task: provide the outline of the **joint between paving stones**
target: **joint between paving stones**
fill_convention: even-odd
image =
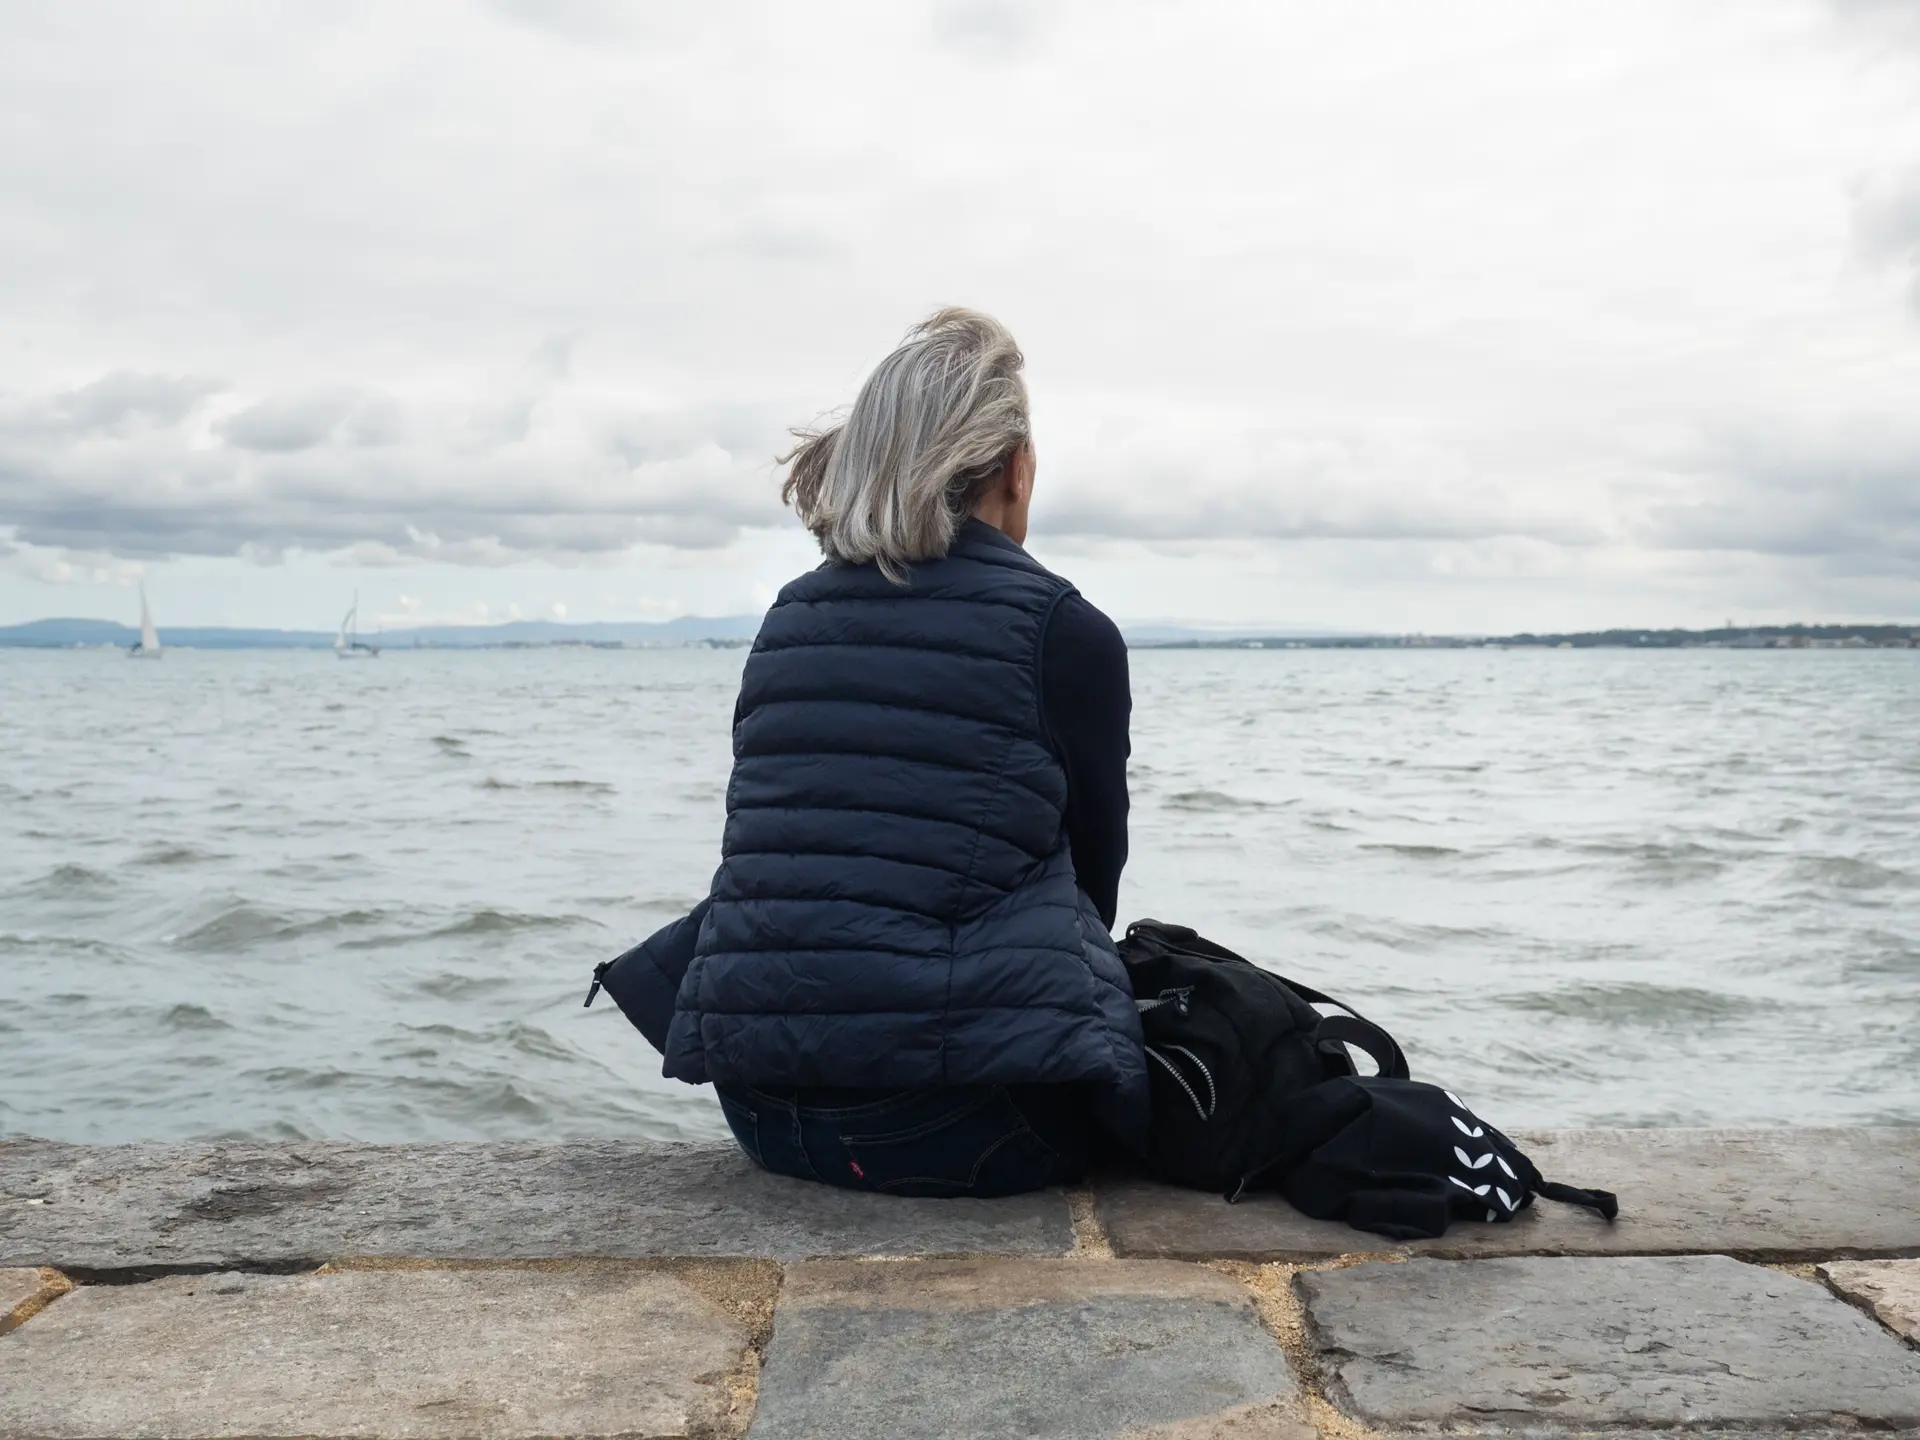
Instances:
[[[37,1267],[40,1285],[37,1292],[4,1313],[0,1313],[0,1336],[23,1325],[60,1297],[72,1291],[76,1286],[69,1277],[58,1270],[50,1267]]]
[[[1872,1294],[1844,1283],[1832,1272],[1827,1264],[1799,1267],[1807,1272],[1805,1277],[1838,1299],[1870,1318],[1885,1331],[1910,1349],[1920,1350],[1920,1331],[1906,1329],[1884,1310]]]
[[[1394,1263],[1410,1258],[1406,1252],[1358,1252],[1307,1262],[1205,1261],[1206,1267],[1237,1279],[1249,1293],[1261,1322],[1283,1352],[1301,1394],[1302,1418],[1325,1440],[1383,1440],[1383,1432],[1374,1430],[1347,1413],[1330,1397],[1304,1302],[1293,1283],[1302,1272],[1335,1270],[1372,1262]]]
[[[132,1286],[169,1278],[202,1276],[224,1273],[270,1276],[291,1276],[311,1274],[330,1263],[324,1256],[264,1261],[237,1260],[226,1262],[159,1263],[126,1266],[98,1267],[62,1263],[59,1267],[75,1286],[96,1287]]]
[[[1065,1192],[1073,1234],[1072,1257],[1083,1259],[1110,1260],[1115,1258],[1113,1247],[1100,1218],[1096,1196],[1092,1188],[1076,1187]]]

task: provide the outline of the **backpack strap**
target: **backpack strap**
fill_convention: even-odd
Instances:
[[[1343,1055],[1342,1046],[1351,1045],[1367,1054],[1376,1064],[1380,1078],[1402,1080],[1410,1079],[1409,1066],[1398,1044],[1388,1032],[1355,1014],[1322,1017],[1313,1034],[1315,1049]],[[1313,994],[1300,990],[1303,998],[1314,1000]]]
[[[1534,1192],[1545,1198],[1586,1207],[1596,1211],[1609,1221],[1617,1219],[1619,1201],[1614,1193],[1596,1189],[1583,1189],[1541,1179],[1533,1185]]]
[[[1128,925],[1123,944],[1144,932],[1170,948],[1189,955],[1246,965],[1277,981],[1309,1005],[1328,1005],[1345,1012],[1344,1016],[1322,1017],[1312,1036],[1315,1049],[1345,1057],[1341,1046],[1351,1044],[1373,1059],[1382,1078],[1405,1080],[1411,1078],[1408,1064],[1398,1044],[1388,1032],[1363,1017],[1349,1005],[1314,988],[1251,963],[1241,956],[1200,936],[1190,928],[1144,918]]]

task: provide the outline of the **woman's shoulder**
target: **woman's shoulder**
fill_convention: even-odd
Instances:
[[[1076,590],[1070,590],[1059,599],[1050,618],[1046,638],[1048,652],[1090,659],[1116,660],[1124,666],[1126,657],[1126,642],[1117,624]]]

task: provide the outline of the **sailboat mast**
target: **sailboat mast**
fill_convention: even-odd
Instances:
[[[160,645],[142,581],[139,587],[141,605],[141,637],[139,642],[134,648],[134,653],[146,656],[157,656],[160,652]]]

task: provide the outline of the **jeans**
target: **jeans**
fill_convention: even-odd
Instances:
[[[956,1087],[910,1091],[807,1090],[777,1091],[741,1086],[715,1087],[724,1113],[739,1145],[756,1164],[774,1173],[854,1189],[910,1196],[987,1198],[1021,1193],[1078,1180],[1088,1158],[1089,1126],[1075,1092],[1062,1085]]]

